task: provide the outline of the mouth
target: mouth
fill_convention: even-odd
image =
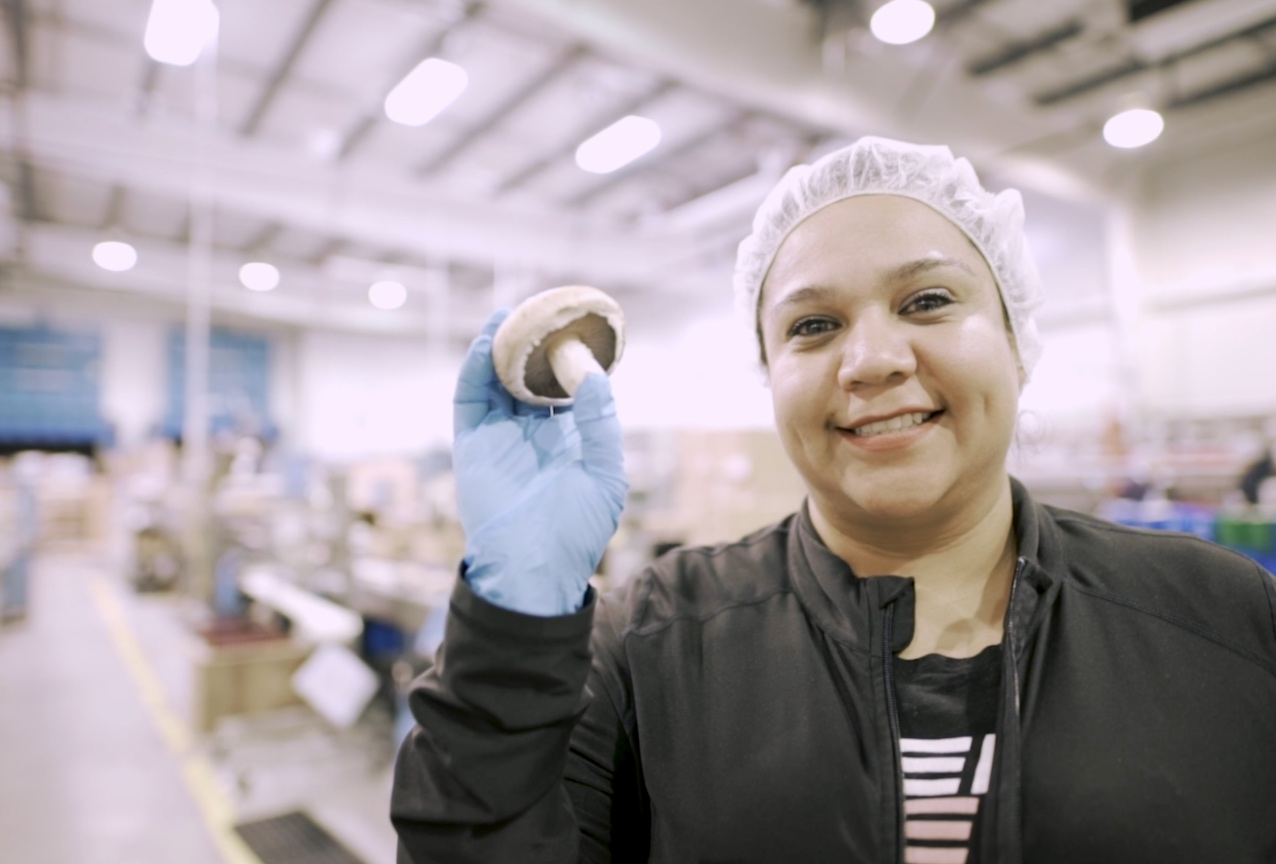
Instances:
[[[940,415],[942,411],[916,412],[900,415],[883,420],[864,424],[859,426],[848,428],[843,427],[842,430],[857,438],[871,438],[892,433],[908,431],[914,429],[932,421]]]

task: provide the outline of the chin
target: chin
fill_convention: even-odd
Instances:
[[[872,519],[906,522],[933,512],[940,505],[947,487],[932,474],[926,477],[884,476],[871,478],[857,477],[848,477],[836,493],[845,503],[843,508],[851,513],[860,513]]]
[[[936,499],[930,496],[889,493],[880,495],[866,496],[858,494],[849,497],[852,509],[861,513],[876,521],[907,522],[934,512]]]

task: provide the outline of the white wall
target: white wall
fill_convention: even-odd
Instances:
[[[1099,426],[1122,398],[1121,355],[1112,314],[1113,277],[1108,246],[1110,212],[1107,202],[1062,199],[1024,189],[1027,239],[1044,285],[1045,301],[1036,315],[1045,350],[1021,398],[1020,411],[1033,414],[1039,426],[1047,430],[1065,428],[1073,430]]]
[[[312,331],[296,335],[296,411],[292,419],[296,445],[304,452],[323,459],[341,461],[386,454],[413,454],[450,446],[452,433],[452,398],[461,356],[440,356],[420,338],[398,338]],[[612,378],[619,419],[626,430],[673,428],[770,428],[771,400],[756,369],[754,345],[746,329],[734,319],[728,300],[720,315],[709,314],[678,329],[645,328],[630,336],[624,356]]]
[[[303,452],[325,460],[344,461],[384,454],[416,454],[451,443],[451,403],[458,358],[440,358],[420,339],[310,331],[299,334],[296,340],[298,372],[297,413],[293,419],[296,445]]]
[[[102,343],[102,360],[100,384],[100,404],[103,417],[115,427],[117,447],[128,448],[142,443],[151,436],[163,418],[166,408],[168,382],[167,355],[167,336],[170,325],[160,320],[135,319],[109,319],[101,323]]]
[[[642,331],[631,336],[622,360],[612,377],[619,418],[625,429],[711,428],[769,428],[774,424],[770,396],[759,368],[756,343],[748,328],[735,317],[728,297],[718,313],[709,312],[677,328]]]
[[[1276,365],[1276,148],[1271,141],[1258,141],[1157,165],[1144,175],[1134,213],[1133,245],[1141,283],[1140,374],[1147,411],[1164,416],[1276,413],[1276,388],[1270,381]]]

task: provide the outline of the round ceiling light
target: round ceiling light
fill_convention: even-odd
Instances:
[[[118,241],[104,241],[96,244],[93,249],[92,254],[93,261],[100,267],[106,270],[114,272],[124,272],[134,267],[138,259],[138,254],[134,247],[130,244]]]
[[[244,287],[257,292],[265,292],[273,290],[280,283],[280,274],[278,269],[269,263],[261,262],[251,262],[243,265],[239,271],[239,278]]]
[[[1164,129],[1164,120],[1157,111],[1146,109],[1131,109],[1114,115],[1104,124],[1103,135],[1106,142],[1112,146],[1127,149],[1141,147],[1157,139]]]
[[[407,298],[407,292],[405,286],[400,282],[386,280],[374,283],[369,290],[369,300],[374,307],[384,310],[393,310],[403,306]]]
[[[874,36],[881,41],[893,45],[902,45],[917,41],[927,35],[933,27],[935,20],[935,9],[924,0],[890,0],[873,14],[870,21],[870,28]]]

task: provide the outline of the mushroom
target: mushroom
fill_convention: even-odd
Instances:
[[[576,285],[560,287],[541,292],[523,301],[502,323],[493,338],[493,362],[498,376],[508,391],[516,398],[527,403],[544,406],[570,405],[577,389],[590,371],[610,374],[623,353],[624,343],[623,313],[615,300],[596,288]]]

